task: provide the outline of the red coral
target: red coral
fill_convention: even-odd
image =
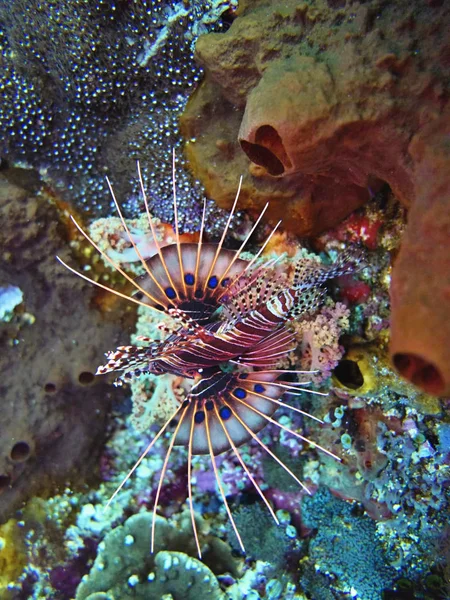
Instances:
[[[351,276],[343,276],[338,279],[338,282],[341,296],[344,301],[349,304],[363,304],[369,299],[371,292],[370,286],[365,282],[357,280]]]

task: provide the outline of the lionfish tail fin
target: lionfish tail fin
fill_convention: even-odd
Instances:
[[[150,349],[131,345],[118,347],[115,351],[108,352],[105,356],[109,359],[106,364],[102,365],[97,368],[96,375],[103,375],[112,372],[123,372],[115,383],[120,386],[123,381],[138,377],[146,372],[148,368],[151,356]]]
[[[325,265],[312,261],[308,261],[302,258],[297,264],[295,268],[293,286],[296,291],[301,291],[315,287],[319,287],[329,280],[339,276],[349,274],[362,269],[364,265],[364,251],[357,249],[346,251],[340,254],[335,262],[330,265]]]
[[[360,271],[366,265],[366,254],[362,248],[355,248],[349,249],[339,254],[335,262],[329,267],[330,273],[330,277],[332,278]]]

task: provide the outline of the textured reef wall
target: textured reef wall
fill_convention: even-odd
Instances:
[[[1,354],[0,361],[2,408],[2,423],[0,441],[0,520],[4,518],[30,494],[53,490],[57,483],[63,484],[70,475],[75,484],[91,472],[97,472],[98,453],[104,441],[107,411],[110,405],[109,387],[105,382],[94,378],[95,365],[101,359],[105,346],[115,342],[123,324],[123,320],[109,321],[91,304],[95,295],[92,287],[73,277],[55,260],[56,253],[70,260],[68,220],[49,196],[37,193],[40,185],[28,171],[17,169],[2,172],[0,176],[0,208],[2,219],[0,238],[2,261],[0,268],[0,285],[2,290],[7,286],[13,286],[21,291],[22,297],[18,307],[6,314],[0,323]]]
[[[206,79],[191,100],[183,117],[183,131],[188,140],[186,150],[196,174],[221,206],[230,206],[234,193],[233,173],[245,173],[242,197],[244,206],[251,209],[270,200],[269,214],[274,220],[289,214],[284,226],[301,235],[313,235],[335,224],[368,199],[370,190],[375,191],[386,181],[400,201],[411,210],[409,229],[393,275],[392,342],[393,360],[400,372],[424,389],[439,394],[450,393],[450,376],[444,341],[450,336],[450,303],[448,291],[450,273],[448,252],[443,256],[450,240],[448,214],[450,159],[447,132],[450,119],[448,101],[450,7],[444,2],[355,2],[348,6],[339,2],[262,2],[241,2],[238,17],[226,33],[201,36],[196,47],[197,58],[206,71]]]

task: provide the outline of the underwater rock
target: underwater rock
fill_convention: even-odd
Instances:
[[[79,481],[96,470],[98,454],[105,436],[105,420],[109,402],[108,384],[94,378],[95,369],[105,349],[116,342],[121,328],[121,322],[107,322],[99,312],[91,307],[93,289],[78,279],[74,279],[55,259],[57,253],[71,261],[66,239],[67,232],[57,208],[45,194],[37,195],[10,182],[6,171],[0,175],[0,210],[3,218],[0,239],[2,258],[0,269],[0,285],[11,285],[21,289],[23,302],[15,308],[8,322],[0,322],[2,401],[2,433],[0,440],[0,520],[7,519],[11,511],[32,494],[54,490],[56,485],[65,483],[72,474]]]
[[[235,173],[244,173],[242,204],[247,208],[256,208],[270,199],[269,218],[290,215],[283,225],[300,235],[312,235],[337,223],[368,198],[367,190],[375,191],[386,181],[399,201],[411,211],[409,229],[393,275],[393,315],[392,346],[393,362],[402,374],[424,390],[437,395],[450,393],[450,375],[446,352],[450,312],[448,244],[449,240],[448,201],[450,184],[448,142],[444,142],[449,120],[445,91],[449,71],[447,34],[450,24],[450,9],[447,3],[398,2],[381,5],[376,1],[353,3],[348,7],[320,0],[312,6],[292,0],[281,4],[262,1],[241,3],[238,17],[225,34],[213,33],[200,37],[195,54],[206,72],[205,81],[189,103],[182,120],[187,143],[186,150],[197,175],[223,207],[232,203]]]

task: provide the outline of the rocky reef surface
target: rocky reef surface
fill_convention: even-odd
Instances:
[[[126,321],[126,314],[115,321],[109,320],[93,305],[95,292],[90,286],[70,276],[56,261],[55,254],[70,260],[69,232],[63,207],[42,191],[39,179],[33,179],[33,173],[22,169],[8,169],[0,173],[0,209],[4,225],[0,234],[2,260],[0,268],[0,290],[15,289],[21,291],[17,301],[4,311],[0,327],[2,348],[0,362],[2,389],[2,432],[0,438],[0,513],[2,521],[31,494],[49,492],[76,472],[82,481],[94,467],[105,439],[106,429],[106,416],[111,404],[110,386],[94,377],[95,363],[102,358],[105,343],[116,343]],[[0,297],[3,306],[3,293]]]

